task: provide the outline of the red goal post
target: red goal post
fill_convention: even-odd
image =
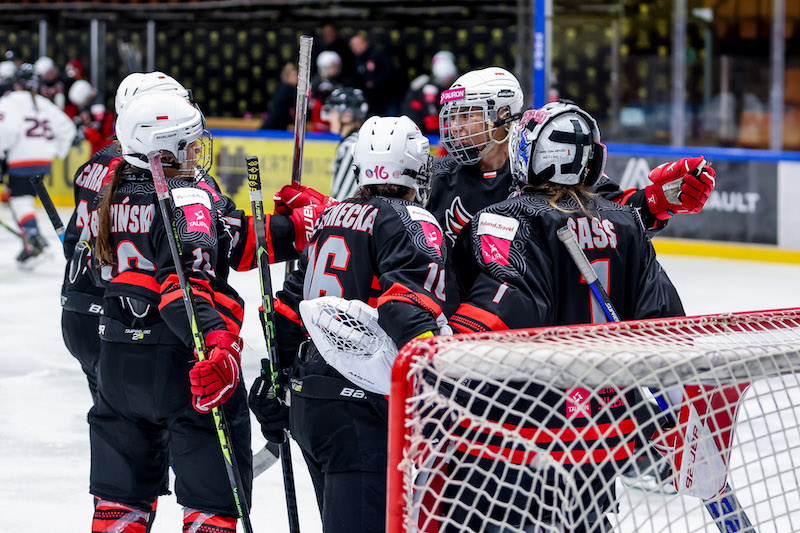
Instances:
[[[605,519],[612,531],[716,531],[718,526],[703,508],[712,493],[729,482],[756,530],[787,531],[800,529],[800,309],[781,310],[559,327],[428,338],[404,346],[394,364],[390,402],[387,531],[391,533],[418,531],[535,531],[571,531],[571,527],[588,529]],[[672,471],[652,492],[627,489],[615,482],[624,467],[649,458],[651,472],[667,463]],[[672,430],[647,389],[671,399]],[[548,426],[534,423],[545,412],[553,416]],[[558,393],[563,401],[555,402],[543,400],[549,393]],[[656,426],[665,426],[655,439],[648,432]],[[595,505],[591,497],[606,503]]]

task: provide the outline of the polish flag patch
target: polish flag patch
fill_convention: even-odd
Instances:
[[[187,230],[191,232],[200,232],[210,234],[210,212],[206,207],[200,204],[193,204],[182,207],[187,223]]]

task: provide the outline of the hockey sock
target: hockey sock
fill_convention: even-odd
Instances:
[[[121,503],[108,501],[100,499],[95,501],[95,510],[92,525],[92,533],[144,533],[147,531],[149,518],[151,511],[138,509]]]
[[[16,219],[18,225],[26,237],[30,238],[34,238],[40,234],[35,216],[34,203],[34,197],[30,195],[23,196],[14,196],[10,198],[10,205]]]
[[[184,508],[184,520],[183,533],[236,533],[236,518],[232,517],[213,514],[204,513],[195,509],[188,508]]]

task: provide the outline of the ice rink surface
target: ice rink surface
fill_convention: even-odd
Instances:
[[[0,403],[3,407],[0,428],[0,508],[3,512],[1,531],[11,533],[90,532],[93,499],[88,492],[89,460],[89,435],[86,415],[91,403],[86,381],[77,361],[66,350],[61,337],[59,296],[64,264],[57,237],[41,212],[38,219],[51,245],[48,256],[32,273],[18,270],[14,259],[20,248],[18,239],[0,227]],[[671,256],[658,257],[682,296],[687,315],[800,307],[800,265]],[[255,480],[251,517],[254,531],[273,533],[288,531],[280,468],[276,465]],[[232,274],[231,281],[246,301],[246,317],[242,333],[246,346],[243,356],[243,371],[248,387],[257,374],[265,349],[256,312],[260,298],[256,271]],[[294,461],[302,533],[316,533],[322,530],[311,483],[299,451],[295,446]],[[160,498],[153,533],[181,531],[183,513],[172,495]],[[273,283],[279,288],[283,278],[283,264],[273,268]],[[254,420],[253,450],[260,449],[264,443]],[[7,209],[2,208],[0,214],[4,221],[11,221]]]

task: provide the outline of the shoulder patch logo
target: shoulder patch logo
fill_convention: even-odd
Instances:
[[[209,209],[211,208],[211,203],[210,198],[207,192],[196,188],[184,187],[181,187],[170,190],[176,207],[183,207],[192,204],[200,204]]]
[[[480,238],[482,257],[487,264],[492,263],[496,263],[502,265],[510,265],[508,258],[510,250],[510,246],[519,226],[519,221],[515,219],[491,213],[481,213],[478,220],[477,233]]]

